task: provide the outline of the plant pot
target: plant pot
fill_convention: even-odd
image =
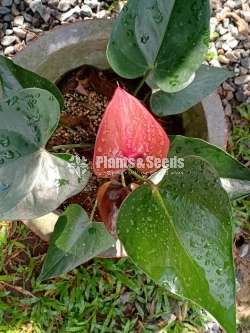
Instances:
[[[87,20],[55,28],[53,31],[44,34],[38,38],[23,50],[17,54],[14,60],[17,64],[25,68],[33,71],[45,77],[54,82],[58,82],[66,73],[83,65],[91,65],[101,69],[108,69],[109,67],[106,57],[106,47],[112,28],[113,20]],[[183,124],[186,135],[204,139],[215,145],[223,147],[226,142],[226,127],[223,109],[220,98],[216,92],[204,99],[200,104],[199,104],[183,114]],[[41,218],[31,221],[23,221],[27,226],[41,238],[48,241],[50,235],[54,228],[57,219],[55,214],[51,213]],[[102,255],[106,257],[120,257],[126,255],[119,241],[115,247]]]

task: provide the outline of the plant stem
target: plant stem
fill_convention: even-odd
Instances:
[[[54,146],[50,149],[53,151],[60,150],[65,150],[77,148],[91,148],[94,146],[91,144],[66,144],[68,145],[62,145]]]
[[[143,86],[149,75],[151,71],[150,68],[145,74],[141,81],[137,87],[134,92],[134,96],[137,96],[138,93]]]
[[[143,100],[144,103],[146,103],[146,102],[151,95],[152,91],[151,91],[149,92],[145,95],[145,96]]]
[[[122,172],[121,177],[121,182],[123,187],[126,187],[126,183],[124,175],[124,172]]]
[[[144,183],[146,182],[147,183],[151,186],[153,186],[151,185],[155,186],[150,179],[148,179],[140,175],[135,171],[132,169],[129,168],[127,169],[130,174],[136,178]]]
[[[93,207],[92,210],[90,217],[90,223],[92,223],[94,219],[95,212],[97,207],[97,201],[96,199]]]

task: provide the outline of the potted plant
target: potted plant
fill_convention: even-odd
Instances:
[[[146,82],[153,92],[150,98],[151,111],[158,116],[183,112],[211,92],[231,74],[223,69],[213,68],[202,64],[208,48],[210,10],[208,1],[195,0],[185,3],[181,1],[161,1],[131,0],[125,6],[113,28],[107,50],[107,58],[114,71],[126,79],[142,78],[133,95],[118,85],[105,111],[98,130],[91,165],[77,156],[47,151],[46,146],[58,125],[63,104],[62,96],[57,87],[46,79],[19,66],[4,57],[0,58],[0,114],[1,124],[0,143],[1,147],[0,160],[0,220],[27,220],[40,217],[55,210],[69,198],[83,190],[87,185],[92,173],[103,180],[90,214],[77,204],[68,205],[57,221],[50,242],[48,252],[39,279],[43,280],[66,272],[108,249],[120,240],[130,258],[155,281],[163,285],[173,294],[188,299],[202,307],[213,315],[228,333],[236,332],[235,305],[235,279],[232,250],[231,199],[240,198],[249,194],[250,171],[221,149],[200,139],[181,136],[169,137],[158,121],[136,97]],[[97,206],[104,223],[94,220]]]

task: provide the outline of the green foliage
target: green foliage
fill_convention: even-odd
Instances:
[[[234,119],[235,125],[232,129],[232,133],[229,137],[229,141],[228,148],[231,154],[236,158],[243,163],[247,163],[250,159],[250,135],[249,131],[250,125],[250,105],[243,105],[236,108],[234,112]]]
[[[17,65],[11,60],[5,57],[0,55],[0,99],[12,95],[14,91],[18,91],[24,88],[37,88],[44,89],[48,91],[54,95],[57,99],[59,103],[61,108],[63,107],[63,98],[61,93],[57,86],[48,80],[36,74]]]
[[[232,249],[231,207],[227,195],[221,187],[218,176],[208,163],[199,158],[185,157],[185,166],[181,175],[167,174],[158,187],[142,186],[131,194],[124,202],[119,212],[118,219],[118,235],[123,243],[128,254],[136,264],[144,270],[155,281],[163,285],[172,293],[186,298],[200,305],[212,314],[229,333],[235,332],[235,282]]]
[[[250,170],[223,150],[200,139],[194,138],[189,138],[181,136],[175,136],[172,142],[169,157],[174,156],[181,156],[194,155],[199,156],[203,158],[209,162],[216,170],[221,179],[221,183],[224,188],[228,193],[231,199],[238,199],[250,195]]]
[[[108,45],[107,54],[109,62],[113,69],[120,75],[127,78],[134,78],[151,74],[158,87],[167,92],[176,92],[186,87],[192,80],[194,74],[198,69],[202,63],[208,49],[209,39],[209,27],[210,9],[208,0],[194,0],[183,3],[182,0],[161,1],[149,0],[131,0],[124,7],[115,25]]]
[[[163,91],[157,91],[152,94],[150,103],[152,111],[159,116],[165,116],[169,115],[182,113],[190,108],[195,105],[212,92],[222,83],[229,77],[232,75],[230,72],[224,69],[202,65],[197,72],[194,80],[189,86],[182,90],[178,92],[170,94]]]
[[[242,181],[249,178],[249,171],[221,150],[200,140],[175,137],[171,153],[185,158],[185,166],[180,175],[168,172],[158,186],[150,184],[140,186],[124,202],[118,216],[118,235],[131,259],[156,282],[163,286],[171,293],[189,300],[210,312],[229,333],[235,333],[235,280],[232,253],[231,207],[228,196],[221,185],[222,178],[226,178],[228,191],[233,198],[245,195],[248,190],[242,189]],[[156,91],[151,98],[151,105],[154,112],[161,116],[183,112],[209,94],[230,75],[227,71],[201,66],[208,49],[210,8],[208,0],[192,0],[184,2],[180,0],[129,0],[115,24],[107,50],[108,59],[113,69],[124,78],[142,77]],[[57,126],[63,101],[58,89],[46,80],[17,66],[9,60],[0,56],[0,143],[2,150],[0,156],[0,180],[0,219],[34,218],[43,215],[55,209],[68,197],[79,192],[87,183],[89,174],[84,161],[80,166],[68,156],[64,155],[51,155],[45,149],[45,145]],[[40,281],[66,272],[87,261],[113,245],[113,240],[102,224],[95,222],[89,223],[88,216],[79,206],[73,205],[58,219],[40,277]],[[95,308],[97,295],[88,306],[81,299],[82,293],[88,293],[89,287],[75,289],[76,297],[74,305],[65,304],[65,291],[61,301],[55,298],[48,311],[63,316],[75,307],[80,314],[85,313],[87,320],[65,323],[64,331],[95,331],[99,326]],[[33,293],[25,302],[37,309],[35,320],[41,313],[43,299]],[[138,286],[120,272],[116,272],[116,278],[134,291],[137,296],[140,292]],[[100,329],[103,333],[108,326],[117,329],[111,321],[114,310],[111,306]],[[127,321],[122,330],[127,333],[136,329],[135,322]],[[144,317],[144,310],[137,304],[138,316]],[[0,279],[6,283],[11,281],[6,273]],[[43,284],[35,284],[36,292],[43,290]],[[5,245],[5,233],[0,235],[1,245]],[[13,311],[8,305],[3,305],[2,310]],[[182,324],[174,326],[176,332],[181,331]],[[45,286],[46,291],[53,289],[54,285]],[[55,329],[43,323],[49,332]],[[62,284],[58,288],[63,291],[66,285]],[[54,316],[47,315],[46,320]],[[98,285],[101,294],[102,286]]]
[[[165,287],[161,287],[150,279],[128,259],[124,259],[117,261],[96,259],[74,270],[73,272],[47,282],[36,283],[35,278],[39,273],[43,258],[40,254],[41,242],[36,238],[20,223],[7,224],[2,222],[0,227],[0,245],[2,254],[0,260],[0,283],[1,287],[0,300],[0,332],[20,333],[24,332],[37,333],[53,333],[69,331],[92,332],[132,332],[139,327],[144,332],[153,332],[160,331],[169,333],[174,332],[188,333],[193,332],[199,333],[204,330],[204,322],[210,319],[197,307],[189,305],[186,316],[178,316],[176,320],[169,322],[170,315],[174,309],[180,312],[181,303],[177,306],[167,294]],[[240,118],[240,114],[237,112],[238,119],[235,123],[230,138],[229,152],[244,162],[242,151],[242,143],[239,139],[248,135],[249,127],[245,117]],[[248,200],[235,201],[234,220],[237,225],[243,224],[247,231],[250,212]],[[249,325],[244,323],[238,331],[244,333]],[[248,107],[242,107],[243,116]]]
[[[190,155],[195,155],[205,159],[215,168],[221,178],[229,178],[243,180],[250,180],[250,170],[245,166],[231,156],[226,151],[201,139],[195,138],[186,137],[178,135],[173,137],[171,144],[171,149],[168,157],[174,156],[183,157]]]
[[[250,127],[250,105],[241,105],[234,110],[232,115],[233,123],[233,127],[229,137],[228,150],[229,153],[240,161],[247,166],[249,163],[250,157],[249,153],[250,141],[249,127]],[[249,197],[242,200],[238,200],[233,203],[234,220],[233,218],[234,226],[238,229],[243,227],[249,235],[250,229],[250,204]]]
[[[79,165],[75,164],[73,157],[66,161],[48,153],[45,148],[47,142],[57,127],[60,117],[60,108],[63,104],[62,96],[58,89],[53,83],[17,66],[10,60],[0,56],[0,82],[1,86],[0,115],[0,220],[29,219],[39,217],[52,211],[68,198],[80,192],[87,182],[89,177],[88,167],[84,161],[80,162],[82,172],[79,174]],[[40,88],[26,88],[35,86]],[[39,87],[46,87],[45,91]]]
[[[2,255],[4,263],[1,267],[0,284],[1,288],[0,297],[0,332],[31,333],[85,332],[94,333],[108,332],[129,333],[140,327],[149,332],[154,332],[166,325],[172,312],[179,309],[178,304],[167,295],[166,289],[156,284],[141,271],[128,259],[114,261],[106,259],[96,259],[82,266],[70,273],[55,279],[41,283],[35,282],[35,277],[41,266],[42,256],[38,255],[43,244],[28,231],[22,223],[2,224],[0,228],[13,226],[8,233],[8,241],[2,249]],[[2,275],[11,277],[12,281],[2,282]],[[202,318],[201,314],[197,309],[196,316]],[[13,289],[8,289],[7,285],[12,285]],[[8,274],[11,270],[12,274]]]
[[[98,255],[102,252],[110,248],[115,242],[106,229],[103,223],[90,222],[86,212],[78,205],[70,205],[58,219],[50,244],[48,251],[39,279],[42,280],[57,276],[67,272]]]
[[[150,104],[153,112],[159,116],[163,116],[185,112],[211,93],[226,79],[233,75],[228,70],[202,65],[207,55],[209,40],[209,27],[210,9],[208,0],[195,0],[183,2],[182,0],[161,1],[151,0],[130,0],[124,7],[114,26],[107,49],[108,60],[113,70],[123,77],[131,79],[139,77],[143,77],[140,87],[146,81],[153,91]]]

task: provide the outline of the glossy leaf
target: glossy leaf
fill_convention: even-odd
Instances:
[[[215,168],[218,173],[220,177],[224,179],[222,182],[223,186],[229,194],[232,199],[235,199],[246,196],[250,193],[250,169],[246,167],[230,155],[225,151],[219,148],[200,139],[196,138],[190,138],[182,136],[175,136],[172,141],[171,148],[169,153],[169,157],[174,156],[179,156],[181,157],[189,155],[194,155],[202,157],[206,160]]]
[[[208,48],[209,38],[209,27],[210,9],[208,0],[192,0],[184,2],[181,0],[131,0],[124,7],[113,29],[107,51],[108,60],[112,68],[120,75],[127,78],[134,78],[151,73],[158,86],[163,90],[167,92],[175,92],[185,88],[192,81],[194,74],[198,69],[202,63]]]
[[[31,88],[19,91],[14,95],[0,102],[0,215],[0,219],[25,219],[38,217],[45,214],[58,207],[64,200],[80,191],[85,186],[89,176],[86,163],[85,166],[85,172],[81,178],[76,167],[68,162],[51,155],[45,150],[45,146],[48,140],[57,126],[60,115],[60,107],[55,97],[48,91],[36,88]]]
[[[180,174],[169,173],[158,186],[143,185],[132,193],[125,201],[121,207],[118,217],[118,235],[124,246],[126,251],[136,264],[140,267],[153,279],[158,283],[163,284],[172,293],[190,300],[202,307],[212,314],[229,333],[236,333],[235,304],[235,281],[232,250],[231,208],[227,194],[221,187],[218,175],[205,160],[194,157],[185,157],[185,165]]]
[[[132,160],[139,170],[145,173],[151,173],[158,169],[146,162],[147,157],[158,158],[162,158],[166,157],[169,149],[169,140],[164,130],[143,105],[133,96],[128,93],[124,90],[118,87],[114,95],[105,112],[97,134],[94,153],[93,168],[95,173],[98,177],[107,178],[126,170],[126,165]]]
[[[125,4],[119,16],[114,25],[110,40],[108,45],[107,52],[107,57],[110,64],[114,71],[118,73],[121,76],[130,79],[136,78],[142,76],[146,73],[148,66],[143,54],[138,45],[136,40],[135,31],[135,16],[137,12],[137,1],[133,0],[130,0],[128,5]]]
[[[162,91],[158,91],[152,94],[150,103],[152,111],[159,116],[164,116],[182,113],[198,103],[204,98],[210,94],[223,82],[229,77],[232,76],[231,72],[225,69],[202,65],[196,74],[194,81],[187,87],[183,90],[176,93],[170,94]]]
[[[61,108],[63,108],[64,101],[61,93],[59,89],[53,83],[37,74],[32,72],[17,65],[11,60],[5,57],[0,55],[0,99],[12,95],[16,90],[16,92],[24,88],[39,88],[47,90],[53,94],[57,99],[59,103]]]
[[[50,243],[48,251],[39,279],[42,280],[57,276],[67,272],[96,256],[111,247],[114,243],[113,239],[105,228],[104,224],[95,222],[90,223],[89,219],[85,211],[78,205],[73,205],[69,206],[59,218],[56,224]]]
[[[36,179],[32,178],[33,182],[28,193],[24,196],[22,200],[18,202],[16,206],[6,212],[1,214],[0,217],[3,220],[32,219],[43,216],[57,209],[59,205],[69,198],[79,193],[87,184],[90,173],[87,164],[83,161],[76,162],[77,157],[72,155],[68,161],[64,160],[46,152],[46,150],[42,150],[39,157],[41,162],[37,165],[33,165],[32,170]],[[25,174],[23,181],[29,181],[30,174]]]

